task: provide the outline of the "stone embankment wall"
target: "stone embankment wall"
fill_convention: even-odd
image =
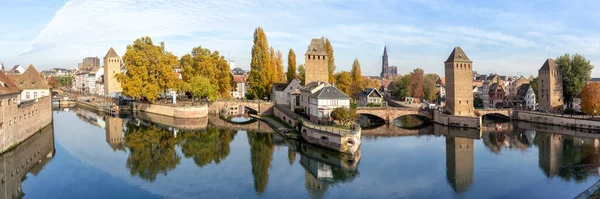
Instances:
[[[133,117],[144,120],[163,125],[180,129],[187,130],[202,130],[207,128],[208,122],[208,117],[198,118],[179,118],[162,115],[152,113],[135,111],[137,112],[133,112]]]
[[[564,126],[576,128],[596,130],[600,130],[600,121],[596,120],[588,120],[590,116],[581,116],[583,117],[573,116],[573,117],[554,114],[549,114],[541,113],[526,111],[515,111],[513,117],[515,120],[546,124]]]
[[[46,96],[38,99],[29,103],[23,104],[19,107],[16,103],[10,103],[5,99],[2,100],[0,107],[4,113],[0,115],[0,151],[3,152],[12,147],[22,142],[45,127],[52,123],[52,109],[50,97]]]
[[[206,104],[202,105],[194,106],[164,105],[143,103],[133,103],[132,111],[139,111],[156,114],[173,117],[182,118],[200,118],[208,116],[208,107]]]
[[[278,107],[274,107],[273,110],[274,116],[278,118],[283,121],[290,126],[295,128],[297,126],[298,120],[297,121],[298,116],[290,110],[286,111],[287,110],[280,110],[280,108]]]
[[[481,121],[481,117],[456,116],[444,114],[439,111],[434,111],[433,119],[434,118],[433,122],[447,126],[461,127],[468,128],[480,128],[482,122]]]

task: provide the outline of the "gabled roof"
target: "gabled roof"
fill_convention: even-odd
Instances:
[[[324,82],[316,81],[312,81],[310,82],[304,86],[300,87],[300,90],[303,91],[310,91],[322,84],[326,84]]]
[[[324,48],[324,46],[323,39],[317,38],[313,38],[311,41],[311,43],[308,48],[306,54],[307,55],[327,55],[327,53]]]
[[[548,58],[543,65],[539,70],[540,71],[557,70],[558,70],[558,68],[556,64],[554,59]]]
[[[111,47],[104,58],[120,58],[119,56],[112,47]]]
[[[273,83],[272,88],[276,91],[284,91],[288,84],[286,83]]]
[[[524,84],[520,86],[519,87],[517,93],[517,95],[521,97],[525,97],[526,96],[529,89],[531,87],[530,84]]]
[[[362,91],[359,95],[360,96],[368,97],[369,96],[373,93],[375,93],[380,97],[384,96],[376,89],[372,88],[366,88],[366,89]]]
[[[6,75],[4,73],[0,72],[0,95],[12,94],[19,93],[22,91],[14,82],[12,79],[11,79]]]
[[[18,76],[17,75],[14,83],[22,89],[49,89],[50,87],[37,70],[31,65],[25,70],[25,71],[22,75]]]
[[[445,77],[440,77],[436,83],[438,83],[445,87],[446,80]]]
[[[446,61],[443,63],[454,62],[463,62],[472,63],[472,62],[467,56],[461,48],[457,46],[453,50]]]
[[[234,77],[234,82],[239,83],[244,83],[245,81],[245,77],[242,75],[236,75],[232,76]]]
[[[600,82],[600,78],[592,78],[588,81],[591,82]]]
[[[384,88],[389,87],[389,85],[394,81],[392,80],[383,79],[382,81],[381,79],[381,84]]]
[[[336,88],[332,86],[327,86],[314,93],[309,97],[311,98],[324,99],[350,99],[350,97],[349,97],[342,92],[340,91]]]

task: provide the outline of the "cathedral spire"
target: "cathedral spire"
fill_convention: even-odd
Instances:
[[[383,55],[386,56],[387,56],[387,46],[384,46],[384,51]]]

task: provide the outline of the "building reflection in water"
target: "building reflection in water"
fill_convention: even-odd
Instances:
[[[55,154],[53,124],[50,124],[41,130],[41,132],[35,134],[11,150],[0,155],[0,176],[1,180],[0,189],[0,194],[1,198],[22,198],[24,195],[22,188],[22,182],[26,179],[25,175],[29,172],[37,176],[39,173],[47,163],[51,161]]]
[[[446,136],[446,159],[447,179],[452,188],[458,193],[462,193],[467,191],[473,183],[474,169],[474,139],[450,136]]]
[[[111,117],[107,116],[105,119],[106,126],[105,128],[106,136],[106,140],[109,145],[113,150],[114,151],[118,150],[121,151],[125,151],[125,147],[123,141],[123,134],[124,120],[121,118],[115,117]]]

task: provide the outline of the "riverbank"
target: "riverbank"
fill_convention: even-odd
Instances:
[[[512,119],[516,120],[550,125],[557,126],[561,126],[580,129],[584,129],[591,130],[596,132],[600,132],[600,122],[599,118],[589,116],[552,114],[550,113],[546,113],[527,111],[514,111]]]

